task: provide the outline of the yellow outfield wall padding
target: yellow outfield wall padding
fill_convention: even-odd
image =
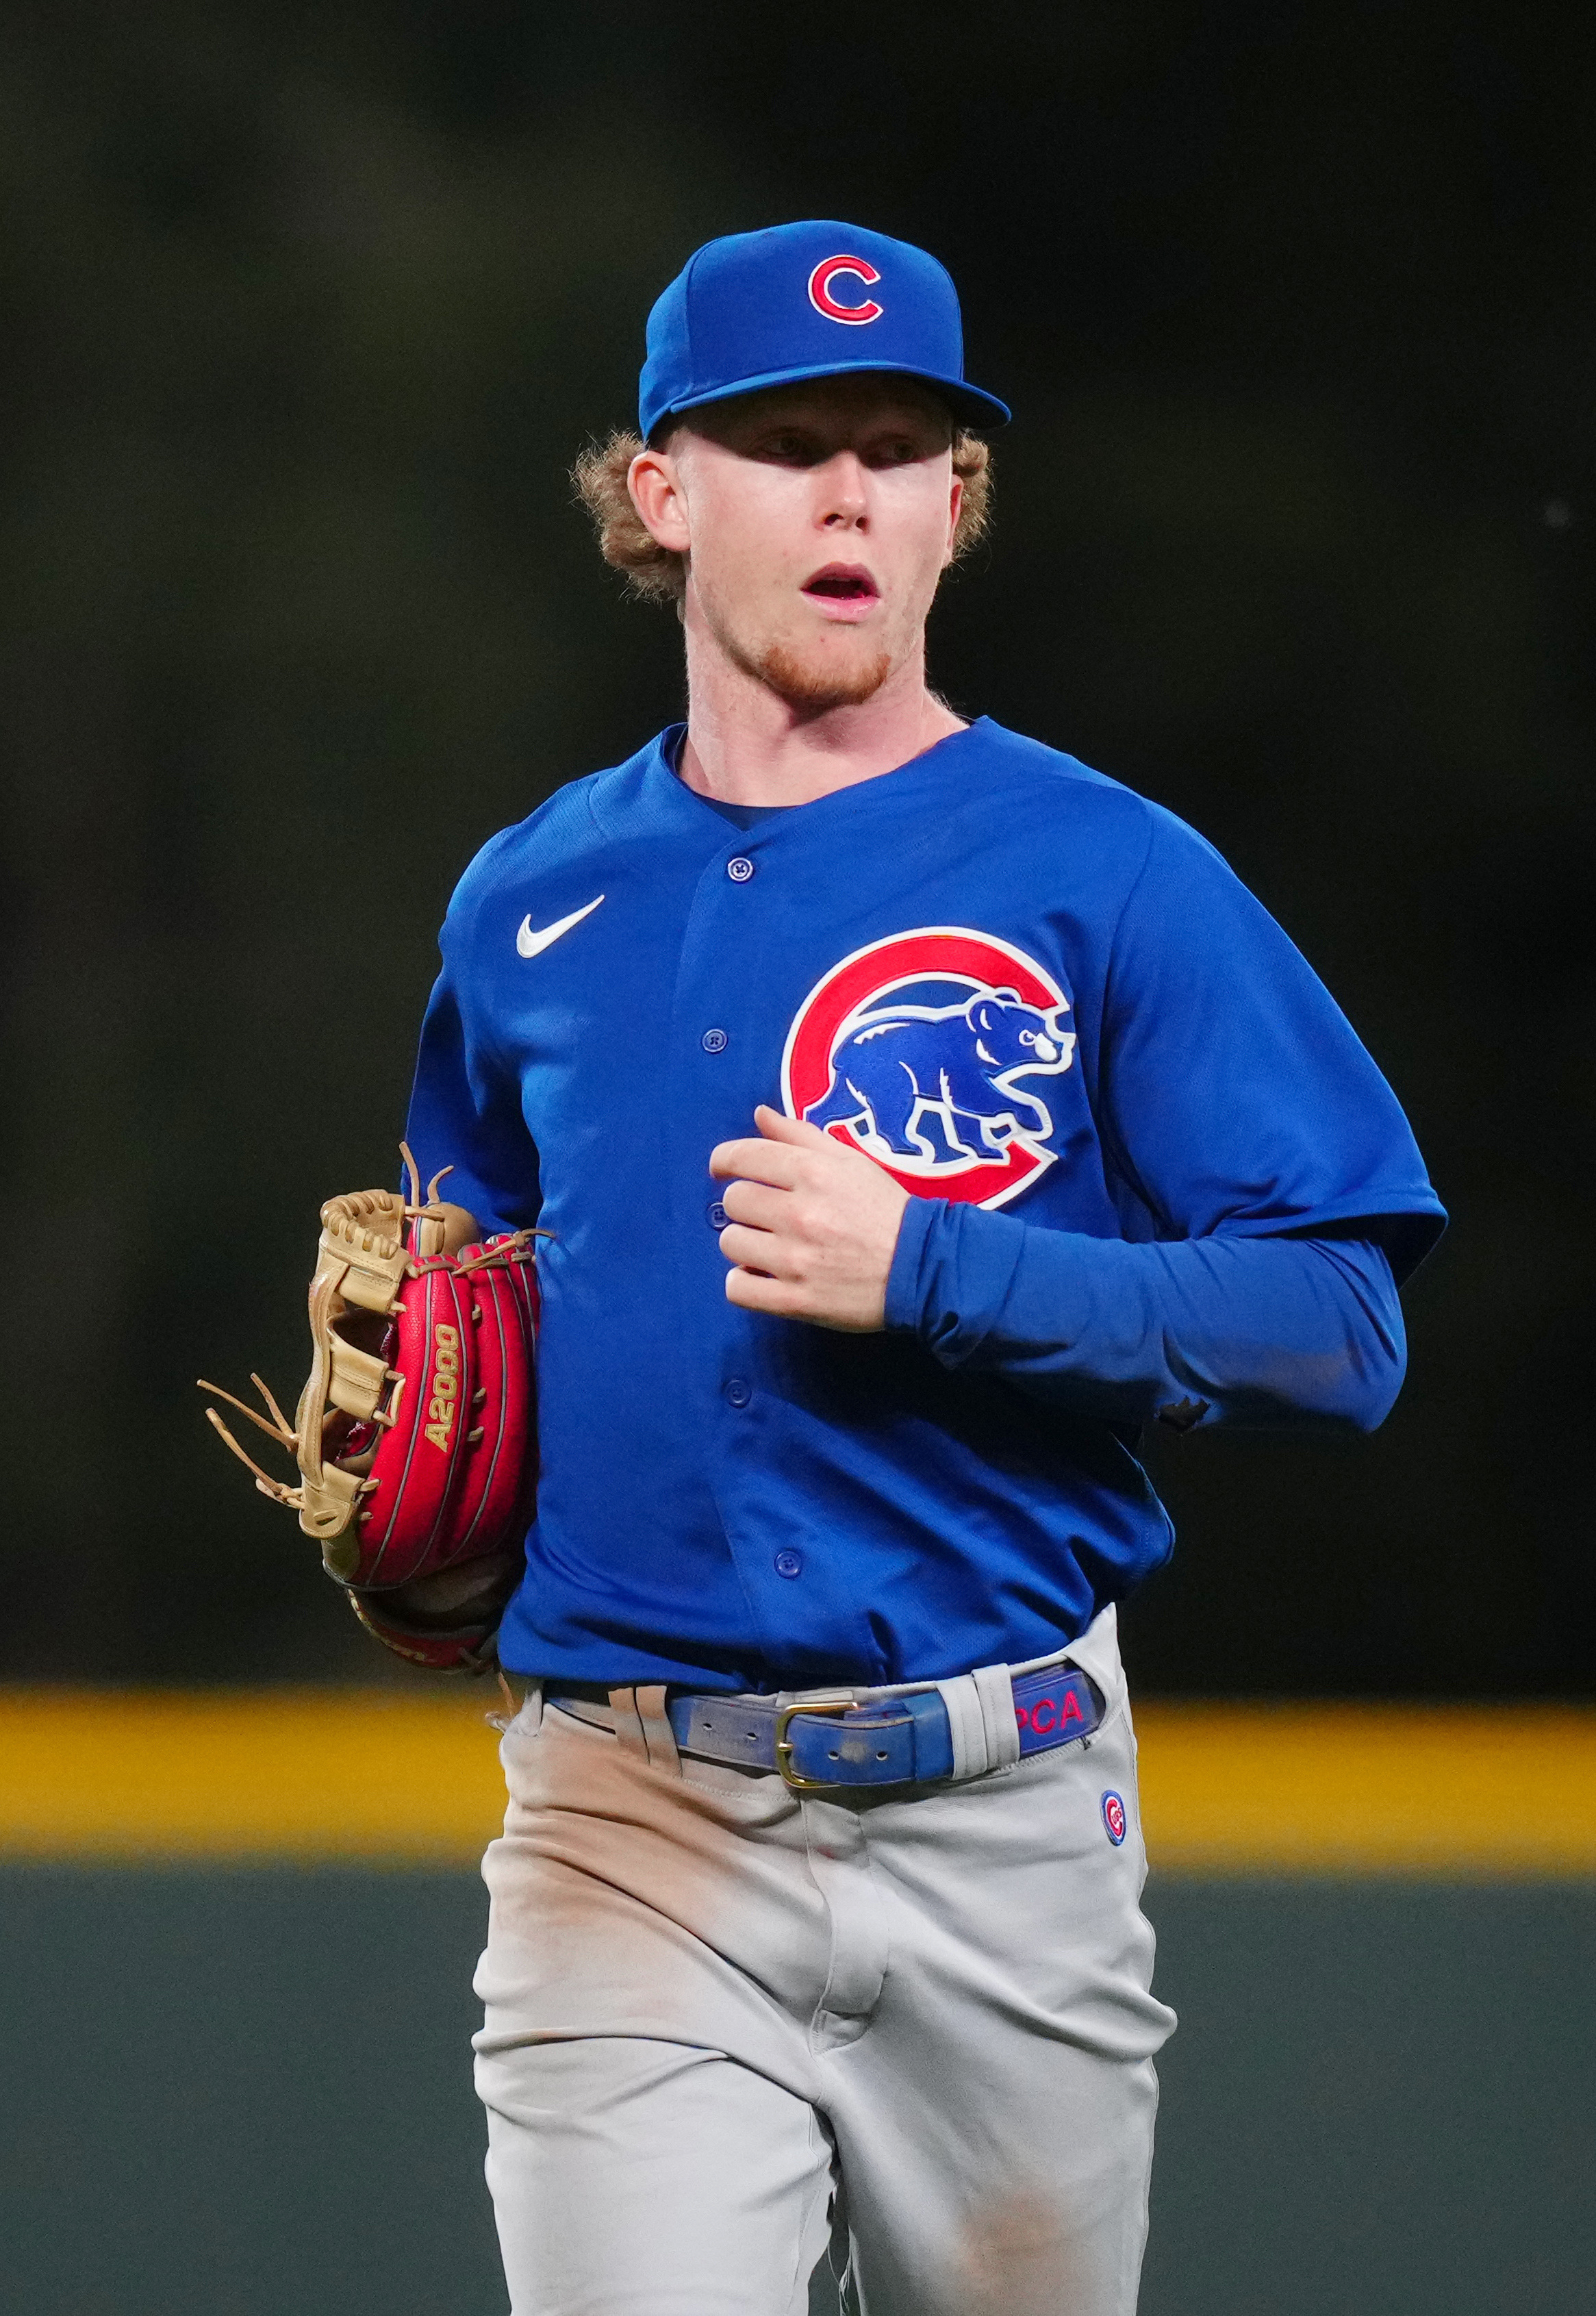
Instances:
[[[452,1864],[476,1860],[504,1815],[504,1791],[495,1733],[483,1717],[503,1703],[493,1683],[424,1690],[156,1691],[0,1690],[0,1854],[94,1859],[288,1858]]]
[[[454,1866],[474,1864],[503,1815],[503,1786],[488,1715],[501,1703],[492,1687],[424,1689],[183,1691],[0,1688],[0,1854],[14,1859],[110,1861],[288,1860]],[[1155,1869],[1191,1875],[1358,1873],[1527,1876],[1596,1875],[1596,1710],[1153,1704],[1138,1710],[1143,1818]]]
[[[1138,1710],[1143,1821],[1155,1868],[1202,1875],[1257,1872],[1533,1876],[1596,1875],[1596,1711],[1536,1707],[1483,1709],[1374,1706],[1252,1706],[1155,1705]]]

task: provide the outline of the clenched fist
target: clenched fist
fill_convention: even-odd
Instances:
[[[743,1307],[846,1332],[874,1332],[884,1328],[886,1288],[907,1193],[875,1162],[816,1127],[761,1104],[753,1115],[760,1136],[722,1143],[710,1154],[709,1171],[728,1185],[721,1200],[730,1220],[720,1234],[720,1249],[733,1266],[725,1282],[728,1300]]]

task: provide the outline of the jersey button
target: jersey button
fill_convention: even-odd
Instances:
[[[724,1051],[728,1044],[727,1033],[721,1028],[711,1028],[703,1032],[700,1042],[702,1048],[707,1054],[717,1055]]]
[[[735,1376],[727,1379],[724,1386],[725,1398],[735,1408],[741,1409],[747,1406],[752,1397],[752,1387],[745,1378]]]
[[[727,1226],[729,1218],[723,1204],[718,1200],[709,1204],[707,1209],[707,1216],[709,1225],[718,1232]]]
[[[734,856],[727,863],[727,874],[732,881],[741,884],[751,880],[755,873],[755,863],[746,856]]]
[[[789,1579],[795,1579],[802,1572],[802,1555],[796,1550],[783,1549],[774,1555],[774,1566],[779,1575]]]

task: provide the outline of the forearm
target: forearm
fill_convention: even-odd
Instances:
[[[1138,1425],[1162,1413],[1178,1427],[1318,1423],[1368,1431],[1383,1421],[1402,1383],[1406,1350],[1398,1298],[1384,1253],[1369,1240],[1223,1236],[1137,1244],[1029,1226],[1010,1216],[940,1201],[913,1200],[905,1216],[887,1289],[887,1324],[914,1331],[947,1368],[1003,1376],[1044,1402]]]

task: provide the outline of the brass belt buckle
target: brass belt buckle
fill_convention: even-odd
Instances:
[[[788,1734],[792,1721],[800,1715],[821,1716],[842,1716],[853,1707],[851,1697],[826,1700],[796,1701],[777,1708],[774,1747],[777,1769],[788,1789],[799,1793],[828,1792],[839,1789],[840,1781],[808,1778],[792,1768],[793,1745]]]

